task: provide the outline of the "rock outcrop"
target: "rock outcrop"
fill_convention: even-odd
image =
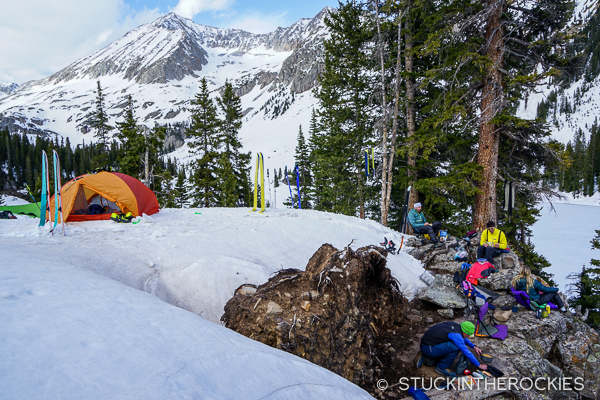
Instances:
[[[494,258],[494,265],[498,271],[487,278],[479,280],[479,285],[498,293],[499,297],[491,303],[497,308],[491,313],[498,323],[508,326],[508,337],[503,341],[485,338],[471,339],[485,352],[494,355],[493,365],[505,372],[507,376],[518,380],[528,378],[533,380],[541,378],[538,387],[526,392],[521,390],[508,390],[501,397],[508,394],[512,397],[532,399],[566,399],[587,398],[594,399],[598,391],[600,371],[600,337],[596,331],[583,323],[581,314],[551,312],[548,318],[536,319],[533,312],[520,306],[515,314],[511,307],[517,304],[510,292],[512,278],[519,272],[522,263],[513,251]],[[419,299],[440,308],[436,311],[441,315],[449,316],[452,311],[457,323],[463,321],[464,298],[452,280],[454,272],[460,270],[462,261],[452,261],[457,246],[464,246],[469,252],[469,260],[475,260],[477,245],[470,246],[467,242],[454,240],[440,248],[435,248],[426,241],[412,239],[407,242],[413,247],[407,252],[422,261],[431,274],[435,275],[435,281],[418,295]],[[472,398],[486,398],[483,392],[471,392]],[[571,384],[566,389],[561,385],[565,380]],[[480,239],[474,238],[471,243],[478,244]],[[502,310],[501,306],[510,306],[509,310]],[[414,345],[413,351],[417,352],[418,346]]]

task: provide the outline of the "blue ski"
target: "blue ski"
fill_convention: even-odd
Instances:
[[[42,150],[42,185],[41,200],[40,215],[40,219],[39,226],[44,226],[46,221],[46,213],[48,209],[47,202],[48,200],[47,195],[48,187],[47,176],[46,172],[48,167],[48,162],[46,152]]]

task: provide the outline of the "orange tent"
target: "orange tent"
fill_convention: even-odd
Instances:
[[[111,213],[116,212],[131,212],[135,217],[144,213],[150,215],[159,211],[159,205],[154,192],[137,179],[121,173],[102,171],[101,172],[79,176],[62,186],[62,208],[65,221],[81,221],[110,219]],[[90,215],[90,204],[99,204],[104,213]],[[50,201],[50,212],[54,221],[54,195]]]

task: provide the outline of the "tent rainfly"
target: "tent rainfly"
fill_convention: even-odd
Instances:
[[[63,214],[66,221],[108,220],[113,212],[131,212],[135,217],[144,214],[150,215],[159,212],[158,202],[154,192],[138,180],[125,174],[113,172],[103,171],[80,176],[63,185],[61,192]],[[50,201],[50,211],[54,220],[54,195]]]

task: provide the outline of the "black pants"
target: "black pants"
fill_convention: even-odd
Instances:
[[[564,303],[562,299],[559,295],[557,291],[553,293],[547,293],[540,295],[539,301],[535,301],[540,305],[546,303],[551,302],[558,306],[559,310],[560,309],[564,307]]]
[[[437,236],[441,228],[441,222],[435,222],[431,225],[428,225],[417,228],[415,228],[419,233],[424,234],[428,234],[430,237],[432,241],[436,242],[438,241]]]
[[[490,263],[493,264],[493,258],[501,254],[502,253],[500,249],[490,246],[484,247],[486,246],[479,246],[477,252],[477,259],[484,258]]]

